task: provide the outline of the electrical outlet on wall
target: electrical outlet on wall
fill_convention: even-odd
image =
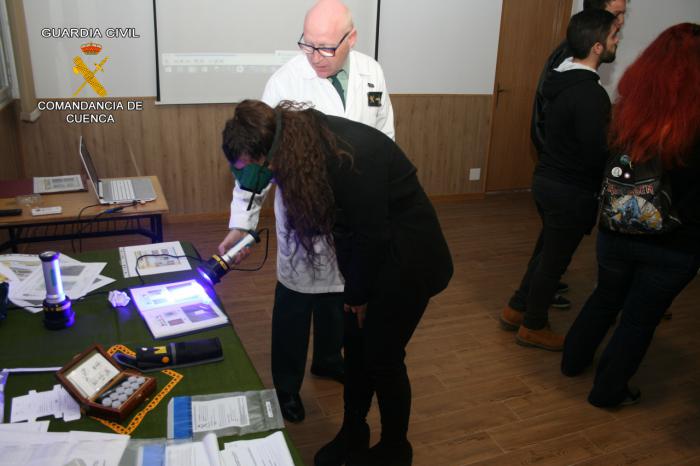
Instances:
[[[480,179],[480,168],[471,168],[469,171],[469,181],[476,181]]]

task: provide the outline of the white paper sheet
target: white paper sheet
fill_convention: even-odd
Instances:
[[[13,270],[5,264],[0,262],[0,282],[19,283],[19,279]]]
[[[217,438],[215,434],[208,434],[200,441],[190,442],[174,443],[167,445],[165,451],[165,466],[220,466],[218,443]]]
[[[13,423],[28,421],[32,422],[39,418],[52,415],[57,418],[63,418],[66,423],[80,418],[80,409],[78,403],[59,385],[55,385],[53,390],[41,392],[31,391],[26,395],[15,397],[12,401],[10,422]]]
[[[46,294],[41,263],[37,255],[15,254],[0,255],[0,282],[4,276],[10,280],[10,291],[9,298],[14,304],[33,313],[42,312],[42,303]],[[82,263],[66,255],[60,255],[60,261],[64,290],[68,297],[75,300],[94,290],[113,282],[113,278],[98,275],[107,263]]]
[[[20,281],[22,281],[33,272],[36,267],[41,267],[41,262],[37,255],[31,254],[7,254],[3,255],[0,255],[0,263],[10,268]]]
[[[226,443],[223,450],[220,454],[222,466],[295,466],[283,434],[278,431],[264,438],[249,440],[244,440]]]
[[[169,272],[188,270],[192,269],[186,257],[176,258],[167,256],[153,257],[144,257],[139,260],[140,256],[155,254],[167,254],[171,256],[184,256],[184,251],[179,241],[169,242],[122,247],[119,248],[120,259],[124,276],[126,278],[139,276],[136,272],[136,265],[138,260],[138,271],[141,276],[151,275]]]
[[[239,427],[246,426],[250,424],[248,413],[247,401],[245,396],[234,396],[205,401],[192,401],[192,423],[193,433],[211,431],[222,429],[229,427]]]
[[[0,432],[48,432],[49,422],[47,419],[46,421],[26,422],[10,424],[0,424]]]
[[[60,265],[61,277],[65,294],[70,298],[74,300],[86,294],[90,290],[96,276],[98,276],[106,264],[104,263],[76,263],[60,260]],[[46,291],[43,270],[38,267],[32,274],[22,281],[19,289],[14,290],[11,294],[11,299],[28,300],[44,299],[46,296]]]
[[[4,466],[50,466],[83,465],[117,466],[126,447],[129,437],[124,435],[83,432],[56,433],[52,432],[4,432],[0,437],[0,463]]]
[[[40,194],[48,193],[69,192],[83,190],[84,186],[80,175],[64,175],[66,176],[43,177],[33,177],[33,192]]]

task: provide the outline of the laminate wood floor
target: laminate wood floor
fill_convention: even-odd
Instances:
[[[407,363],[413,387],[413,404],[409,436],[413,446],[416,466],[508,465],[700,465],[700,280],[696,280],[674,301],[672,320],[660,323],[650,350],[633,382],[643,390],[641,404],[616,410],[595,409],[585,401],[594,376],[591,369],[578,378],[566,378],[559,373],[560,354],[517,346],[512,333],[500,330],[497,316],[521,278],[539,230],[539,221],[529,193],[490,195],[486,199],[436,205],[455,263],[455,275],[448,289],[432,300],[407,349]],[[233,272],[216,288],[239,335],[265,384],[271,387],[270,362],[270,327],[275,277],[275,240],[271,233],[269,258],[260,272]],[[342,417],[342,393],[340,384],[307,375],[301,392],[308,418],[298,425],[288,425],[290,433],[308,465],[312,465],[314,452],[337,433]],[[550,310],[553,329],[565,332],[596,283],[594,236],[585,238],[563,279],[571,286],[566,296],[574,303],[571,311]],[[166,239],[192,241],[203,256],[213,253],[226,231],[227,219],[166,224]],[[140,242],[126,237],[118,240],[85,240],[85,248],[103,248]],[[375,405],[370,415],[373,441],[378,439],[378,413]],[[242,266],[252,267],[262,258],[264,247],[260,246]],[[262,219],[261,225],[275,229],[271,216]],[[31,246],[31,250],[45,250],[45,244]]]

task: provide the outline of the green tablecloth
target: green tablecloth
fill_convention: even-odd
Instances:
[[[63,366],[77,354],[94,344],[100,344],[106,349],[115,344],[121,344],[133,349],[143,346],[152,346],[172,341],[184,341],[218,336],[223,346],[224,361],[192,367],[173,369],[185,376],[160,403],[157,408],[149,413],[138,428],[131,434],[133,438],[157,438],[166,436],[167,403],[173,396],[205,394],[262,389],[263,385],[231,324],[230,325],[171,339],[154,340],[145,323],[132,303],[125,309],[118,310],[111,307],[105,294],[95,294],[72,304],[76,317],[74,325],[67,329],[52,332],[44,327],[41,313],[32,314],[24,310],[10,310],[7,319],[0,324],[0,368]],[[30,390],[42,391],[49,390],[58,382],[53,373],[11,374],[6,386],[5,397],[5,421],[9,422],[12,397],[26,394]],[[141,286],[139,278],[123,279],[117,250],[82,253],[73,257],[83,262],[108,262],[101,274],[117,280],[97,291],[105,291]],[[51,418],[50,431],[85,430],[111,432],[106,426],[84,415],[80,420],[68,423]],[[196,263],[192,263],[194,270],[143,277],[146,284],[170,282],[194,278]],[[171,378],[159,372],[148,374],[157,376],[156,394]],[[269,431],[255,435],[220,439],[220,443],[240,439],[265,436]],[[285,431],[295,464],[303,464]],[[186,254],[197,256],[196,252],[191,245],[183,243]],[[144,402],[135,412],[145,407]],[[130,419],[126,419],[122,425],[127,425]]]

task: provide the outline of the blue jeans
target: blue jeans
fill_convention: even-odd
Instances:
[[[628,392],[628,382],[636,372],[649,346],[658,323],[675,298],[696,275],[700,266],[700,254],[685,253],[637,240],[633,237],[600,231],[597,240],[597,254],[599,267],[597,287],[589,298],[566,336],[561,366],[562,373],[571,376],[578,375],[592,363],[596,350],[621,311],[620,321],[599,362],[593,387],[588,398],[591,404],[601,407],[614,407],[624,400]]]

